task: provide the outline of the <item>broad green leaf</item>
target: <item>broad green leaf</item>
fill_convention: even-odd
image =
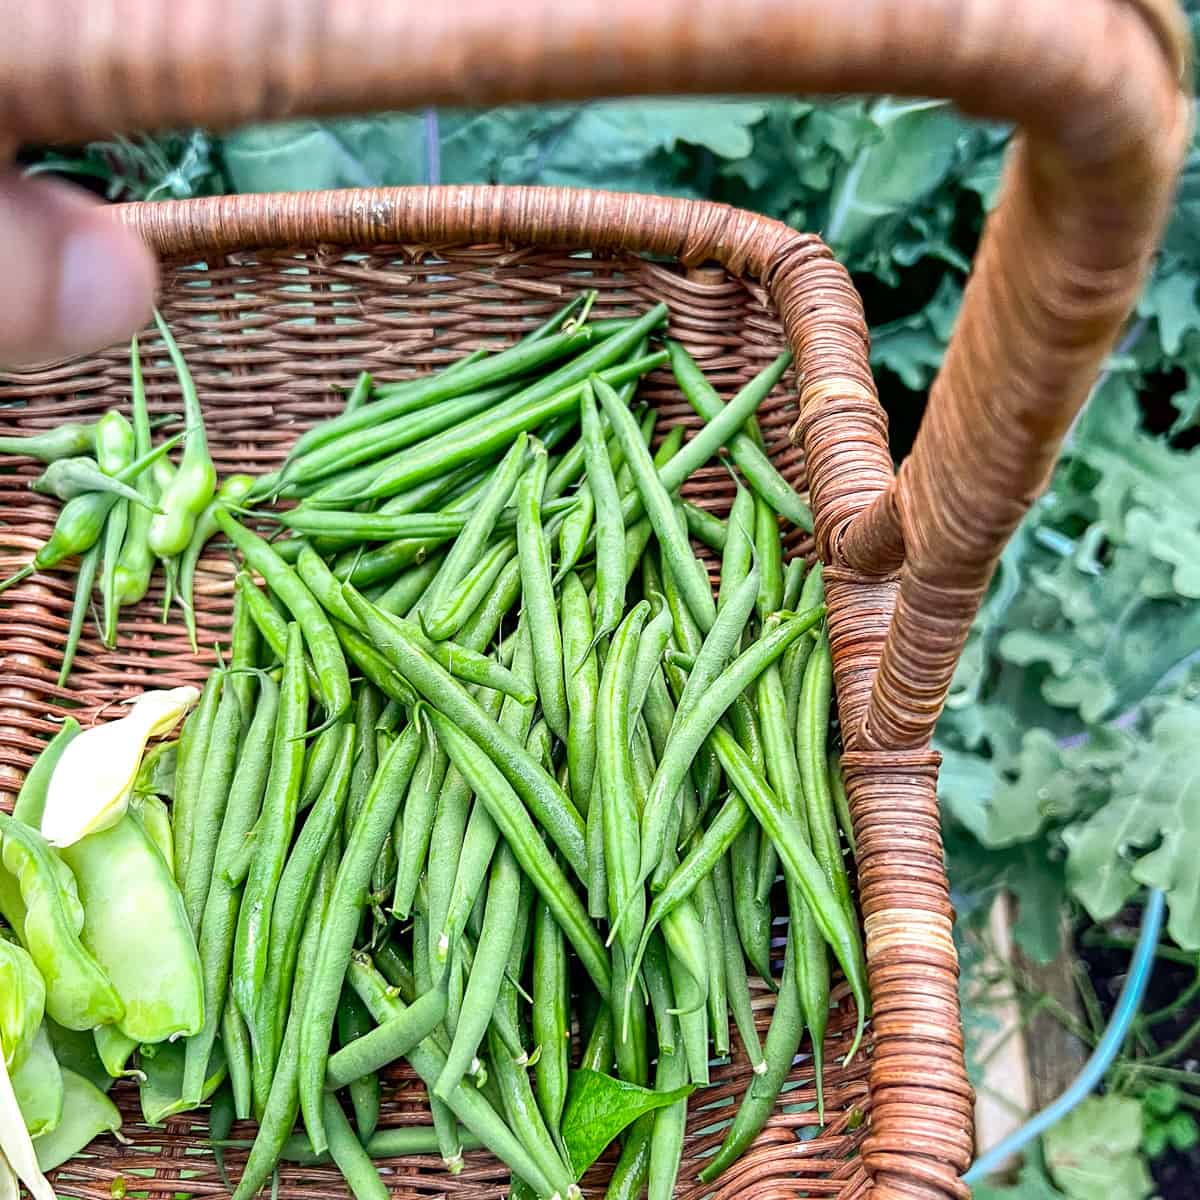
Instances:
[[[1072,1200],[1094,1200],[1102,1196],[1107,1200],[1143,1200],[1154,1191],[1153,1181],[1139,1152],[1142,1133],[1141,1107],[1134,1098],[1107,1095],[1087,1099],[1045,1134],[1043,1140],[1047,1169],[1054,1183]]]
[[[562,1141],[576,1180],[584,1173],[623,1129],[644,1113],[668,1106],[690,1095],[694,1087],[689,1085],[670,1091],[653,1091],[592,1070],[581,1069],[571,1072],[568,1094],[561,1124]]]

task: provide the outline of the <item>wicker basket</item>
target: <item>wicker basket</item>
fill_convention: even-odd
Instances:
[[[836,681],[874,1007],[867,1053],[846,1069],[837,1064],[853,1015],[842,986],[826,1052],[827,1125],[817,1128],[809,1059],[752,1151],[712,1189],[694,1183],[696,1158],[721,1140],[713,1110],[745,1087],[745,1059],[720,1068],[691,1117],[679,1195],[940,1200],[968,1195],[959,1177],[971,1158],[972,1094],[964,1072],[950,901],[943,867],[930,737],[963,642],[1002,545],[1045,480],[1062,436],[1130,309],[1167,211],[1188,131],[1186,41],[1172,0],[852,0],[742,0],[735,12],[713,0],[586,0],[420,6],[351,0],[248,0],[229,6],[186,0],[63,0],[45,7],[0,1],[7,36],[0,50],[0,133],[29,141],[105,134],[112,129],[446,102],[484,103],[640,92],[881,90],[954,96],[966,109],[1023,124],[998,210],[990,220],[954,339],[914,449],[895,478],[868,364],[863,309],[847,276],[818,238],[725,206],[641,196],[530,188],[406,188],[143,204],[117,210],[163,260],[163,307],[198,381],[218,470],[263,470],[279,461],[298,430],[336,409],[335,391],[363,368],[386,380],[434,367],[476,346],[512,340],[582,287],[599,288],[598,316],[623,315],[667,299],[672,329],[728,394],[789,342],[799,364],[760,412],[773,459],[814,504],[817,552],[826,564]],[[181,627],[157,623],[160,591],[124,618],[115,652],[85,639],[69,693],[54,687],[72,582],[53,574],[35,577],[0,603],[0,766],[14,785],[67,705],[93,716],[134,690],[202,678],[213,656],[191,656]],[[181,1116],[154,1130],[138,1123],[135,1094],[125,1093],[127,1147],[105,1138],[57,1173],[58,1193],[101,1200],[117,1183],[155,1195],[224,1193],[199,1119]],[[0,377],[9,433],[128,403],[128,354],[117,346],[91,359]],[[486,1155],[470,1155],[463,1174],[448,1178],[433,1159],[396,1159],[387,1180],[395,1195],[499,1196],[508,1174]],[[0,479],[5,574],[49,533],[54,509],[26,491],[23,466]],[[200,626],[210,644],[228,629],[230,565],[213,547],[197,580]],[[150,334],[144,352],[152,411],[179,411],[174,377]],[[398,1070],[383,1124],[427,1123],[422,1086]],[[283,1196],[345,1194],[336,1171],[299,1167],[283,1171]],[[662,411],[660,428],[695,422],[668,375],[654,374],[641,389]],[[685,493],[719,512],[729,504],[730,480],[713,467],[690,479]],[[604,1163],[585,1182],[603,1187]],[[764,1026],[772,1002],[758,993]]]

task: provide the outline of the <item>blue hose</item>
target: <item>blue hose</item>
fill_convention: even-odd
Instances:
[[[1079,1075],[1059,1098],[978,1159],[963,1177],[968,1186],[978,1183],[997,1170],[1014,1154],[1063,1118],[1097,1087],[1120,1050],[1144,996],[1152,970],[1164,915],[1165,899],[1162,891],[1151,890],[1143,912],[1139,935],[1127,978],[1105,1033]]]

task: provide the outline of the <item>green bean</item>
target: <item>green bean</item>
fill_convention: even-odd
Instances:
[[[426,745],[414,771],[404,803],[401,835],[396,841],[398,861],[392,912],[402,920],[410,914],[418,883],[427,856],[434,823],[437,800],[447,771],[448,759],[440,747]]]
[[[705,573],[692,552],[685,533],[680,527],[669,493],[662,486],[650,455],[642,443],[631,413],[622,405],[613,389],[597,378],[592,384],[621,446],[632,472],[647,515],[661,546],[667,569],[673,574],[693,617],[705,633],[710,629],[715,619],[715,606]]]
[[[251,1050],[248,1029],[235,1004],[227,998],[221,1014],[221,1041],[225,1052],[229,1079],[233,1093],[235,1114],[238,1120],[248,1120],[252,1112],[252,1071]]]
[[[272,744],[270,772],[256,829],[256,848],[245,885],[235,932],[231,986],[233,995],[250,1030],[256,1065],[256,1102],[266,1099],[260,1088],[272,1063],[265,1059],[273,1039],[259,1012],[259,1000],[263,993],[268,962],[269,936],[276,892],[295,824],[304,760],[303,736],[308,697],[299,626],[289,625],[288,648],[280,690],[280,700]]]
[[[258,1004],[259,1025],[269,1033],[271,1047],[278,1047],[282,1042],[287,1014],[284,1007],[285,998],[290,995],[304,922],[324,859],[338,837],[352,772],[355,743],[355,727],[347,723],[340,728],[334,759],[325,782],[292,848],[279,880],[271,913],[266,975]]]
[[[583,907],[500,768],[470,737],[439,712],[431,710],[429,717],[450,757],[486,807],[521,866],[550,906],[559,925],[574,947],[584,967],[602,993],[608,995],[611,985],[611,973],[603,945],[587,917]]]
[[[422,631],[428,640],[438,641],[453,637],[465,624],[484,601],[509,563],[516,555],[516,539],[507,537],[478,557],[477,561],[448,596],[438,604],[436,611],[431,613],[423,597],[415,609]]]
[[[248,572],[241,570],[235,576],[235,589],[246,610],[249,620],[281,664],[285,660],[287,651],[287,620],[276,611],[269,599],[253,581]],[[311,661],[305,654],[305,668],[309,683],[310,694],[319,700],[322,696],[321,685]]]
[[[198,936],[216,861],[217,845],[236,767],[242,724],[242,713],[238,694],[230,687],[224,686],[214,717],[201,775],[201,794],[195,811],[186,868],[181,883],[185,907],[191,926]]]
[[[855,837],[841,765],[840,755],[832,752],[829,757],[828,773],[829,785],[838,821],[852,855],[856,855]]]
[[[174,839],[174,862],[176,879],[182,886],[187,877],[193,833],[203,795],[205,763],[224,678],[222,671],[214,671],[207,679],[196,707],[183,725],[179,741],[172,819]]]
[[[250,567],[263,576],[271,590],[285,605],[299,624],[319,679],[328,724],[332,724],[346,712],[352,700],[347,668],[337,637],[324,612],[292,567],[283,562],[265,540],[237,523],[227,511],[218,508],[215,518],[220,529],[230,538]]]
[[[556,1190],[565,1196],[570,1190],[570,1176],[564,1171],[567,1181],[558,1180],[562,1187],[557,1187],[544,1177],[540,1168],[484,1097],[474,1088],[460,1085],[452,1091],[449,1104],[458,1120],[492,1152],[543,1196],[552,1196]],[[371,968],[360,960],[351,960],[348,972],[349,981],[377,1020],[402,1014],[404,1005],[371,980]],[[431,1090],[444,1065],[444,1056],[432,1038],[428,1038],[408,1053],[408,1060],[413,1069]]]
[[[302,506],[277,514],[279,522],[294,531],[309,537],[329,537],[367,541],[389,541],[401,538],[435,538],[458,534],[467,520],[462,514],[447,513],[363,513]]]
[[[516,346],[451,373],[441,372],[399,385],[384,385],[377,389],[380,398],[364,409],[323,422],[309,430],[297,440],[288,458],[296,462],[333,442],[344,447],[346,435],[361,432],[363,441],[369,441],[381,423],[440,401],[474,392],[491,385],[505,382],[573,352],[590,343],[591,335],[573,332],[549,337],[528,345]]]
[[[649,996],[651,1009],[654,1017],[659,1055],[675,1053],[678,1036],[678,1024],[675,1013],[676,1008],[666,956],[666,950],[660,932],[655,931],[654,936],[649,940],[642,966],[642,978]],[[636,971],[630,978],[636,983]]]
[[[97,543],[81,554],[76,579],[74,598],[57,684],[61,688],[66,686],[73,666],[87,613],[92,590],[100,562],[102,547]]]
[[[336,1096],[329,1092],[323,1098],[323,1112],[325,1124],[329,1131],[329,1152],[356,1200],[389,1200],[390,1193],[374,1164],[351,1127]]]
[[[326,1090],[337,1090],[404,1057],[414,1046],[431,1034],[444,1018],[446,1006],[445,990],[435,987],[418,998],[403,1012],[350,1041],[344,1041],[342,1049],[329,1058],[325,1082]]]
[[[343,722],[327,729],[311,741],[306,757],[297,811],[306,811],[316,800],[323,788],[338,754],[346,726]]]
[[[0,437],[0,454],[29,457],[48,463],[62,458],[94,453],[94,444],[95,423],[63,422],[52,428],[34,434]]]
[[[683,501],[680,507],[683,514],[689,535],[717,553],[721,553],[725,546],[728,534],[728,527],[726,522],[714,514],[688,501]]]
[[[589,482],[595,504],[596,583],[597,590],[595,639],[611,634],[619,623],[624,606],[625,584],[625,525],[620,509],[620,500],[595,401],[593,387],[583,388],[580,402],[581,424]],[[568,670],[575,671],[579,663],[567,663]]]
[[[799,603],[806,572],[806,564],[804,559],[798,556],[789,560],[784,569],[783,593],[781,608],[785,611],[796,611]]]
[[[389,703],[395,704],[400,711],[416,702],[416,695],[403,679],[393,669],[391,665],[358,630],[335,620],[331,624],[342,647],[370,682],[389,698]]]
[[[556,372],[515,396],[499,411],[467,420],[407,450],[390,466],[384,465],[362,498],[377,499],[392,495],[443,471],[491,453],[508,444],[516,434],[536,428],[551,419],[575,410],[584,376],[564,385],[555,381],[565,372]],[[663,354],[652,354],[636,360],[623,362],[598,376],[615,385],[648,372],[663,361]],[[618,339],[614,338],[568,363],[569,374],[577,374],[577,365],[585,363],[593,353],[611,354]]]
[[[832,687],[832,656],[827,636],[821,635],[806,667],[799,720],[804,729],[796,738],[812,849],[833,889],[848,920],[853,921],[855,917],[847,873],[840,846],[833,802],[829,785],[827,753],[828,720]]]
[[[598,662],[593,643],[592,617],[586,590],[575,572],[569,572],[563,582],[561,596],[563,651],[568,712],[567,749],[568,775],[572,798],[577,808],[587,816],[596,762],[596,708],[599,690]]]
[[[719,1058],[726,1057],[730,1052],[728,998],[725,974],[723,937],[718,900],[711,872],[702,878],[696,893],[700,917],[705,934],[703,944],[708,956],[708,1014],[714,1053]]]
[[[693,472],[703,466],[723,447],[736,437],[746,421],[754,416],[759,406],[782,377],[792,360],[791,351],[785,351],[741,389],[728,405],[724,406],[709,419],[706,414],[707,423],[690,441],[672,463],[659,471],[662,484],[670,492],[676,491]],[[685,383],[676,377],[682,389]]]
[[[728,535],[723,553],[717,606],[721,610],[750,571],[754,549],[756,528],[756,502],[752,492],[737,484],[728,524]]]
[[[645,915],[645,896],[638,868],[643,859],[640,837],[639,814],[630,749],[630,688],[642,631],[651,607],[644,600],[634,607],[615,632],[602,673],[597,706],[597,765],[601,799],[605,806],[603,817],[605,859],[608,877],[608,906],[611,925],[609,944],[618,936],[626,959],[633,957]]]
[[[756,554],[760,575],[760,591],[758,599],[758,611],[760,620],[765,620],[768,615],[778,611],[782,606],[783,594],[782,551],[778,517],[762,497],[756,497],[754,535]]]
[[[687,1115],[687,1099],[685,1097],[653,1114],[653,1128],[650,1139],[648,1171],[648,1200],[671,1200],[674,1194],[682,1155]],[[674,1091],[686,1083],[688,1075],[686,1057],[682,1052],[664,1051],[660,1048],[654,1088],[659,1091]]]
[[[736,1116],[716,1154],[707,1162],[699,1174],[703,1183],[711,1183],[739,1158],[764,1126],[790,1071],[799,1048],[804,1028],[797,984],[799,967],[794,932],[790,930],[787,950],[784,957],[784,971],[766,1042],[766,1072],[752,1077]]]
[[[655,1118],[655,1113],[647,1113],[637,1118],[627,1132],[624,1144],[605,1193],[605,1200],[638,1200],[648,1179],[652,1135]]]
[[[632,726],[641,715],[653,675],[658,670],[660,661],[672,636],[673,620],[671,613],[663,598],[656,594],[650,597],[654,614],[642,633],[630,684],[629,707]]]
[[[444,556],[435,554],[402,572],[374,602],[384,611],[401,616],[408,615],[413,606],[422,596],[440,569]]]
[[[751,823],[745,826],[732,845],[730,855],[732,874],[735,919],[741,944],[747,958],[761,979],[768,984],[773,983],[770,969],[771,911],[769,903],[759,899],[757,892],[758,868],[762,838],[757,826]]]
[[[561,741],[567,741],[569,723],[564,678],[562,639],[551,576],[549,549],[542,524],[540,501],[548,471],[548,459],[539,442],[534,444],[534,465],[518,484],[517,499],[518,522],[517,527],[518,555],[521,566],[523,607],[529,614],[538,695],[547,724]]]
[[[422,608],[430,624],[439,624],[441,606],[449,595],[464,579],[481,558],[495,527],[498,517],[511,498],[526,465],[529,436],[521,432],[492,475],[458,537],[448,553],[438,574],[423,597]]]
[[[485,749],[508,782],[513,786],[580,878],[586,875],[586,852],[583,822],[560,787],[517,741],[489,718],[465,689],[422,650],[392,618],[381,613],[351,589],[346,588],[347,599],[354,606],[373,641],[424,699],[437,706]]]
[[[369,429],[356,436],[339,438],[313,451],[289,458],[276,484],[278,491],[285,492],[296,484],[307,485],[338,474],[345,480],[344,473],[361,464],[374,464],[464,421],[495,408],[518,392],[520,385],[509,382],[464,392],[435,404],[389,418],[381,414],[387,404],[375,403],[368,412],[357,415],[355,419],[376,418]],[[331,489],[336,495],[354,498],[353,484]]]
[[[556,586],[578,563],[583,554],[592,531],[595,509],[595,505],[590,486],[585,480],[577,492],[574,506],[566,514],[559,531],[559,562],[553,581]]]
[[[721,921],[722,947],[724,957],[727,1000],[752,1070],[756,1074],[762,1074],[766,1069],[752,1005],[752,1000],[734,912],[733,894],[728,857],[723,857],[716,864],[713,875]]]
[[[491,642],[501,628],[504,617],[508,614],[520,594],[520,566],[517,558],[511,557],[493,583],[491,589],[472,615],[457,633],[457,644],[477,652],[483,651]]]
[[[512,944],[513,923],[518,904],[521,882],[519,869],[510,849],[501,842],[492,861],[483,926],[475,959],[468,980],[460,1016],[446,1063],[434,1089],[434,1094],[444,1101],[465,1075],[482,1041],[496,1003]]]
[[[393,744],[378,773],[353,829],[338,872],[330,902],[329,915],[323,927],[306,1006],[304,1028],[300,1037],[300,1070],[298,1081],[301,1109],[314,1149],[322,1152],[326,1146],[320,1098],[338,998],[352,950],[373,867],[386,838],[415,767],[420,744],[419,728],[413,723]]]
[[[614,1050],[618,1074],[623,1080],[641,1086],[647,1085],[649,1068],[648,1044],[648,1022],[645,1004],[640,993],[629,988],[637,979],[628,969],[629,965],[619,942],[612,949],[612,989],[606,997],[615,1013],[619,1005],[623,1005],[622,1019],[614,1028]]]
[[[383,1159],[431,1154],[437,1152],[438,1144],[435,1132],[430,1126],[406,1125],[374,1132],[364,1147],[372,1159]],[[279,1156],[280,1160],[307,1166],[321,1165],[328,1161],[328,1156],[315,1154],[306,1136],[300,1133],[287,1138]],[[466,1133],[462,1138],[464,1150],[477,1150],[483,1148],[479,1139]],[[251,1144],[244,1140],[226,1139],[224,1144],[227,1148],[238,1149],[246,1148]]]
[[[764,497],[774,510],[799,527],[811,532],[813,527],[811,512],[750,436],[739,432],[728,443],[730,454],[739,468],[758,494]],[[711,422],[720,418],[726,407],[682,344],[669,340],[667,344],[673,372],[686,399],[699,414]]]
[[[713,696],[723,696],[730,693],[728,685],[722,686],[726,663],[736,644],[754,603],[758,588],[757,572],[751,571],[721,611],[702,645],[677,705],[671,736],[663,749],[651,789],[647,795],[641,818],[641,839],[642,853],[639,875],[643,882],[651,876],[665,852],[674,802],[704,737],[680,739],[676,731],[688,728],[684,724],[698,708],[704,716],[714,707]],[[696,727],[706,729],[703,720]]]
[[[831,948],[849,983],[858,1009],[857,1035],[846,1058],[851,1058],[858,1047],[868,1005],[866,980],[861,941],[853,918],[848,917],[820,865],[808,847],[799,820],[784,810],[778,799],[730,734],[719,726],[712,733],[714,744],[726,773],[759,824],[776,845],[786,876],[797,885],[822,936]]]
[[[550,1129],[558,1131],[567,1093],[570,1043],[570,1015],[569,964],[565,940],[546,901],[539,899],[535,907],[533,931],[533,963],[532,1020],[534,1040],[541,1051],[534,1068],[538,1105]]]
[[[672,945],[672,931],[676,925],[689,930],[687,937],[692,937],[691,927],[680,920],[687,915],[695,922],[695,915],[688,903],[668,918],[663,927],[667,943],[667,962],[678,1007],[677,1012],[681,1041],[691,1080],[699,1086],[708,1086],[709,1079],[708,1046],[709,1042],[706,1000],[707,980],[698,978],[674,951]],[[706,964],[701,944],[685,946],[696,964]],[[678,938],[674,940],[676,948],[684,948]]]
[[[610,1010],[605,1004],[598,1013],[581,1058],[580,1068],[606,1074],[610,1072],[613,1063],[614,1047],[614,1024]]]
[[[265,1103],[258,1111],[258,1132],[232,1200],[250,1200],[258,1191],[274,1169],[295,1122],[299,1107],[297,1084],[300,1061],[299,1049],[311,988],[315,978],[316,963],[324,920],[329,912],[336,871],[333,856],[329,856],[322,867],[317,892],[306,918],[291,997],[291,1005],[279,1058]]]

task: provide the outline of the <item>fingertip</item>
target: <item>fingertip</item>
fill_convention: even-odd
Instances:
[[[0,177],[0,364],[19,366],[92,352],[124,340],[144,325],[151,313],[157,281],[156,258],[138,237],[114,219],[113,214],[81,191],[57,182]]]

